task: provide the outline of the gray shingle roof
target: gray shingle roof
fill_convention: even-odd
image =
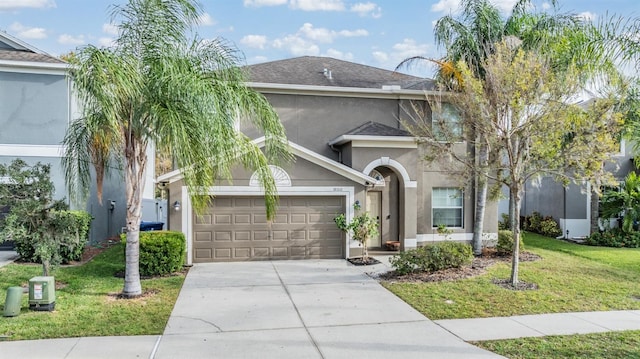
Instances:
[[[372,136],[412,136],[409,132],[402,129],[396,128],[383,124],[377,122],[369,121],[349,131],[344,134],[345,136],[349,135]]]
[[[275,61],[252,65],[246,67],[251,82],[322,86],[369,88],[375,88],[379,89],[383,86],[398,86],[403,89],[409,89],[430,90],[434,88],[434,81],[401,73],[327,57],[304,56],[295,58]]]
[[[25,50],[14,50],[0,49],[0,60],[19,61],[30,62],[53,63],[57,63],[62,64],[66,62],[46,54],[40,54],[33,52]]]

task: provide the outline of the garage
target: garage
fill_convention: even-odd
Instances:
[[[333,259],[344,258],[345,245],[343,232],[337,229],[333,219],[336,215],[345,212],[345,196],[280,196],[278,211],[272,223],[268,223],[266,219],[264,199],[258,196],[253,197],[237,196],[215,197],[209,208],[201,215],[193,215],[193,263],[209,262],[283,259],[307,259],[314,258]]]

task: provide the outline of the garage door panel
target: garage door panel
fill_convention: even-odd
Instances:
[[[329,258],[343,258],[344,244],[344,233],[336,228],[333,218],[339,213],[344,213],[344,197],[285,196],[280,198],[277,215],[270,224],[266,219],[264,199],[259,197],[217,197],[200,221],[194,219],[194,262],[278,259]]]
[[[211,242],[212,240],[212,233],[208,231],[206,232],[195,232],[194,239],[194,241],[199,242]]]
[[[198,225],[200,224],[205,225],[211,225],[212,223],[212,215],[210,214],[203,214],[201,215],[197,215],[195,219],[195,224]]]
[[[266,241],[270,240],[270,235],[269,231],[255,231],[253,232],[254,236],[253,237],[254,241]]]
[[[197,248],[199,249],[195,249],[194,258],[195,261],[209,261],[213,259],[212,255],[213,251],[211,248]]]

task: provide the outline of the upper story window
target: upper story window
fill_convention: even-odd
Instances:
[[[442,103],[441,105],[432,109],[432,127],[434,135],[437,140],[448,141],[455,140],[457,141],[462,139],[463,131],[461,118],[458,110],[452,104],[446,103]]]

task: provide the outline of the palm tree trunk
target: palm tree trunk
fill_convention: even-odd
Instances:
[[[143,144],[130,142],[126,151],[126,199],[127,203],[126,222],[127,236],[126,240],[125,261],[125,277],[124,286],[122,294],[125,297],[135,297],[141,295],[142,292],[139,269],[139,245],[141,214],[145,175],[146,169],[146,148]]]

